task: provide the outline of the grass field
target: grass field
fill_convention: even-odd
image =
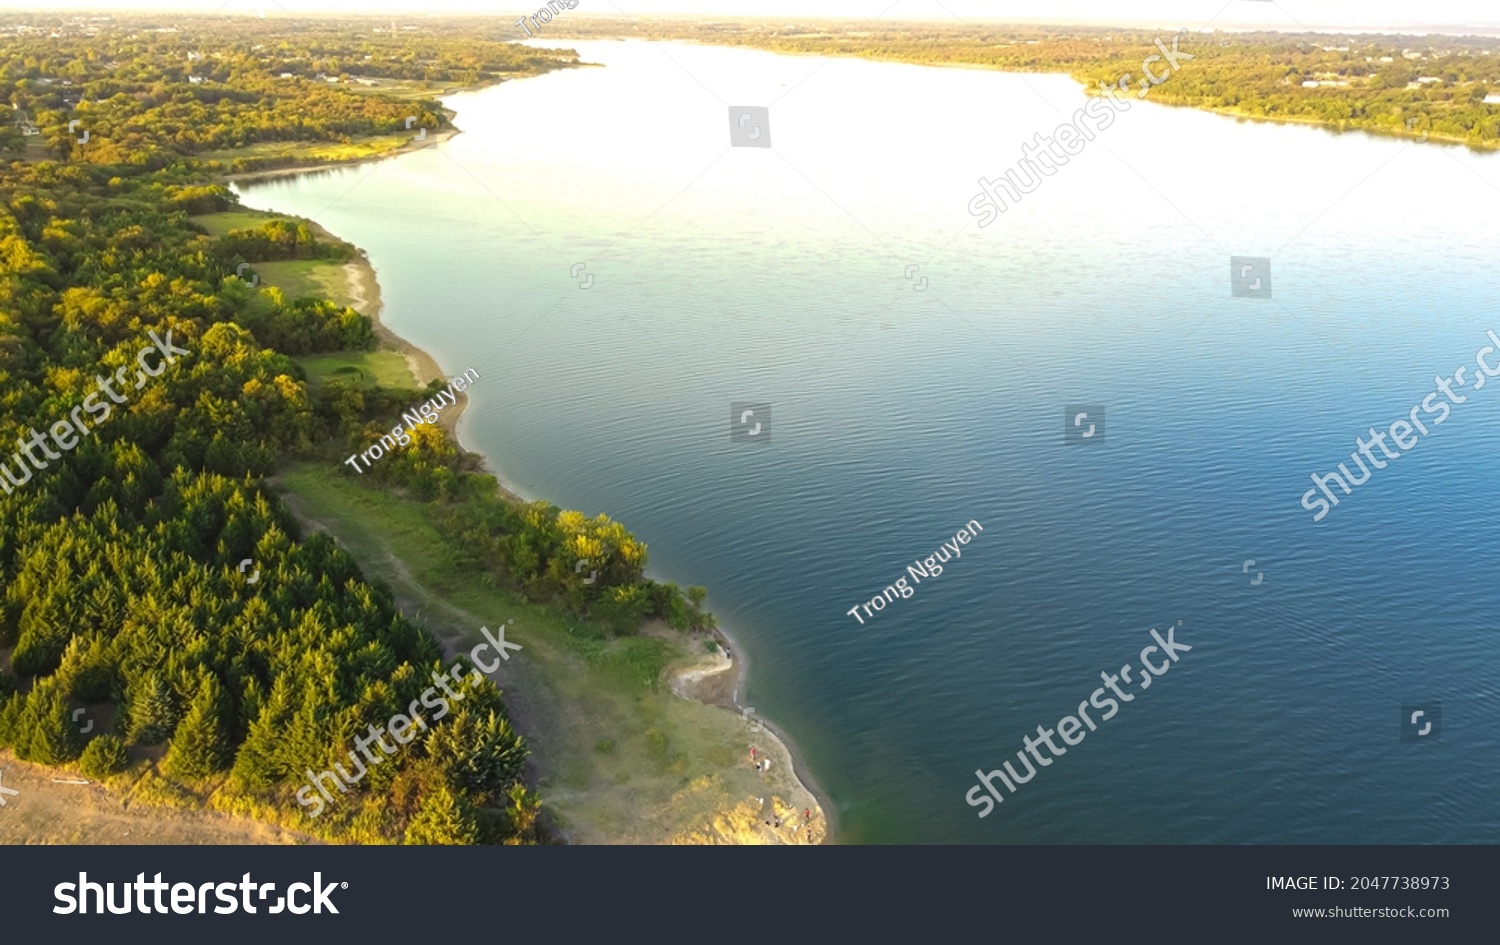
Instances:
[[[342,306],[356,307],[344,261],[323,259],[319,260],[297,260],[265,261],[252,264],[246,274],[258,277],[260,285],[277,287],[288,301],[303,297],[328,299]],[[254,228],[274,219],[291,219],[286,216],[250,210],[241,210],[194,216],[192,220],[216,238],[232,230]]]
[[[704,642],[663,628],[639,636],[610,639],[601,629],[536,605],[456,571],[449,565],[446,545],[425,505],[365,486],[345,470],[322,464],[300,464],[279,475],[273,483],[304,523],[329,532],[360,561],[367,575],[391,585],[404,611],[436,633],[448,646],[465,651],[482,639],[478,629],[515,619],[505,636],[524,647],[492,677],[504,690],[518,728],[529,741],[539,789],[553,822],[573,842],[658,843],[709,836],[757,843],[759,825],[756,795],[798,798],[780,779],[757,774],[743,757],[749,743],[743,721],[731,712],[677,697],[662,678],[668,665],[704,661]]]
[[[394,390],[416,389],[406,358],[397,352],[383,349],[374,351],[345,351],[305,356],[294,359],[307,371],[309,386],[316,390],[327,379],[334,378],[366,388],[379,386]]]
[[[375,86],[364,86],[355,83],[347,86],[351,91],[367,94],[375,94],[403,99],[416,99],[427,100],[450,93],[457,89],[450,84],[435,83],[412,79],[378,78]]]
[[[342,306],[350,306],[352,302],[343,262],[330,260],[286,260],[253,263],[251,268],[259,276],[262,283],[279,287],[288,301],[305,296],[329,299]]]
[[[343,261],[335,259],[314,260],[295,260],[265,261],[252,264],[251,270],[264,285],[277,286],[288,300],[304,297],[326,298],[346,307],[354,304]],[[237,210],[194,216],[191,221],[201,226],[213,237],[220,237],[232,230],[256,228],[272,220],[296,218],[253,210]]]
[[[208,231],[211,236],[218,237],[224,235],[233,229],[243,229],[257,227],[274,219],[290,219],[283,215],[251,210],[239,210],[200,215],[190,217],[191,221],[201,226]]]

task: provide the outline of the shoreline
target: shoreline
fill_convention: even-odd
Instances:
[[[237,183],[243,181],[255,181],[294,176],[321,171],[330,171],[373,163],[416,151],[445,141],[463,132],[451,124],[446,128],[438,130],[419,144],[409,142],[387,152],[343,161],[272,168],[221,175],[216,179],[221,183]],[[445,115],[450,120],[457,114],[445,109]]]
[[[748,659],[742,656],[724,658],[724,652],[744,653],[739,644],[722,625],[710,633],[718,644],[720,665],[706,670],[697,663],[668,672],[668,681],[673,690],[685,698],[724,708],[744,718],[744,692],[748,677]],[[824,837],[821,843],[830,844],[836,840],[838,824],[832,799],[812,775],[805,756],[790,737],[775,724],[757,714],[754,720],[763,727],[763,741],[772,742],[785,753],[793,782],[813,797],[822,816],[824,827]],[[723,675],[730,672],[728,691],[713,685],[714,677]]]
[[[300,217],[318,237],[354,247],[355,257],[343,264],[352,307],[370,320],[379,345],[404,356],[412,376],[420,386],[447,378],[435,357],[399,335],[383,322],[383,302],[377,272],[364,249],[334,234],[317,221]],[[681,697],[743,716],[742,696],[748,677],[748,663],[738,642],[721,626],[709,635],[718,642],[720,660],[726,648],[735,654],[723,667],[705,669],[700,662],[668,668],[665,675],[669,687]],[[774,745],[783,758],[786,773],[795,787],[811,797],[823,829],[818,844],[834,843],[836,826],[831,799],[811,775],[806,759],[787,735],[771,723],[757,715],[756,720],[763,728],[759,742]],[[487,455],[465,447],[456,429],[470,401],[466,392],[456,392],[458,401],[451,412],[445,410],[441,424],[460,452],[473,460],[482,473],[492,477],[503,496],[521,503],[533,501],[505,483]],[[418,148],[402,148],[385,155],[348,162],[301,168],[283,168],[218,178],[222,182],[273,178],[344,167],[392,157]],[[704,683],[727,672],[732,672],[728,694],[701,691],[713,687]],[[454,129],[431,144],[460,132]]]
[[[839,824],[832,798],[812,775],[806,757],[796,743],[778,726],[766,719],[757,717],[765,732],[767,739],[776,743],[787,753],[793,781],[814,798],[825,826],[822,844],[832,844],[836,842]],[[743,710],[742,699],[748,676],[748,660],[735,661],[734,703],[738,712]],[[740,652],[737,642],[735,652]]]

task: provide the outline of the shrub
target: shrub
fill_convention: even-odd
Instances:
[[[88,743],[78,761],[78,768],[87,776],[97,779],[103,779],[125,769],[129,763],[129,756],[123,741],[112,735],[100,735]]]

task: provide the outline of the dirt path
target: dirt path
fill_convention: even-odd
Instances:
[[[432,631],[442,649],[445,662],[450,661],[469,648],[468,638],[486,621],[429,590],[413,575],[404,561],[382,542],[377,542],[379,559],[371,562],[366,554],[360,558],[360,565],[367,575],[376,575],[390,586],[397,606],[403,615]],[[520,677],[512,663],[502,661],[496,671],[486,674],[504,693],[505,706],[515,728],[523,733],[536,731],[536,714],[525,697],[526,685],[517,687]],[[338,539],[339,531],[335,524],[317,517],[302,497],[287,489],[273,477],[267,480],[306,531],[321,531]],[[535,785],[536,775],[534,761],[527,760],[528,781]]]

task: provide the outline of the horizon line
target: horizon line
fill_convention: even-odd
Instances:
[[[654,21],[775,22],[790,26],[809,24],[868,25],[878,28],[881,23],[911,23],[935,26],[1006,26],[1117,29],[1180,28],[1181,24],[1170,20],[1129,20],[1020,18],[962,20],[956,23],[941,18],[889,16],[874,22],[868,17],[829,15],[791,17],[761,13],[721,14],[662,12],[635,14],[623,13],[597,13],[571,18],[580,23],[630,21],[649,23]],[[302,19],[355,19],[389,21],[393,18],[424,19],[507,19],[509,13],[466,10],[416,9],[379,12],[367,10],[350,11],[327,8],[292,13],[272,0],[248,0],[269,7],[259,14],[247,12],[201,12],[163,6],[145,6],[126,8],[39,8],[9,4],[0,0],[0,14],[45,16],[63,19],[82,17],[105,18],[164,15],[197,20],[216,18],[293,20]],[[1204,33],[1252,33],[1366,35],[1437,35],[1458,37],[1500,32],[1500,19],[1492,23],[1379,23],[1360,26],[1304,24],[1291,27],[1242,22],[1215,23]]]

